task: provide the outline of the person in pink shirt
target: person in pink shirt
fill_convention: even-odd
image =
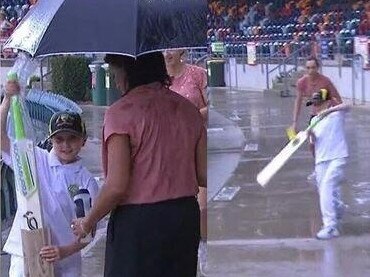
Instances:
[[[297,129],[297,124],[299,115],[301,111],[302,102],[306,99],[312,98],[313,94],[318,91],[325,89],[330,96],[331,105],[334,106],[342,103],[341,97],[337,90],[329,78],[319,73],[320,64],[317,58],[313,56],[306,59],[306,67],[307,73],[297,81],[296,85],[297,89],[297,96],[295,100],[293,115],[293,122],[291,127],[296,133]],[[311,115],[309,121],[310,122],[313,117],[317,115],[318,112],[316,107],[312,106]],[[315,172],[309,175],[307,179],[311,180],[315,180]],[[312,145],[309,146],[313,155],[314,155],[314,150]]]
[[[166,50],[163,52],[165,59],[167,71],[171,79],[171,83],[170,89],[176,92],[186,98],[196,106],[206,120],[208,112],[206,96],[207,78],[206,70],[198,66],[193,65],[185,63],[184,55],[186,54],[186,50],[182,49],[177,50]]]
[[[167,73],[162,52],[155,52],[134,58],[117,55],[107,55],[105,59],[113,73],[117,86],[125,95],[108,109],[105,115],[103,130],[103,165],[107,180],[87,217],[73,221],[73,232],[79,239],[83,238],[102,217],[111,212],[107,233],[105,264],[105,276],[113,277],[118,276],[162,277],[171,276],[195,277],[197,270],[197,254],[200,236],[200,216],[199,207],[196,197],[199,187],[206,187],[206,132],[201,114],[190,102],[169,89],[170,79]]]
[[[302,102],[306,99],[311,98],[313,94],[321,89],[326,89],[331,97],[331,101],[333,105],[337,105],[342,103],[341,97],[337,90],[329,78],[319,73],[320,63],[316,57],[309,57],[306,62],[306,67],[307,73],[297,81],[296,85],[297,89],[297,96],[295,100],[295,104],[293,114],[293,119],[292,128],[297,131],[297,124],[299,115],[301,111]],[[313,106],[311,114],[313,116],[317,115],[317,109]]]
[[[184,57],[186,54],[186,49],[180,49],[176,50],[165,50],[163,53],[165,59],[167,71],[172,80],[170,89],[176,92],[187,99],[194,104],[195,107],[199,110],[203,117],[206,124],[207,122],[208,111],[206,97],[207,77],[206,70],[198,66],[187,64]],[[207,249],[206,245],[207,239],[207,192],[206,188],[199,187],[198,202],[200,206],[201,216],[201,240],[199,248],[199,259],[200,269],[202,273],[205,272],[207,264]]]

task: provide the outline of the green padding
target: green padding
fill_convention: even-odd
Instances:
[[[22,110],[20,101],[19,96],[13,96],[12,99],[12,114],[14,123],[15,137],[16,140],[24,139],[26,137],[25,135],[25,131],[22,114]]]

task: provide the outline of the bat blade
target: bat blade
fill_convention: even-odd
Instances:
[[[11,108],[11,116],[13,120],[13,134],[11,152],[13,164],[17,195],[18,207],[22,209],[25,219],[22,223],[21,228],[25,230],[31,230],[43,227],[43,222],[41,205],[39,192],[35,154],[33,140],[26,133],[27,112],[24,108],[24,104],[23,99],[17,95],[12,97]]]
[[[23,139],[12,142],[12,156],[14,173],[17,195],[18,206],[28,212],[31,212],[32,217],[26,217],[22,225],[22,229],[28,230],[31,229],[26,221],[32,219],[40,229],[43,225],[42,214],[39,196],[37,175],[35,159],[34,147],[33,140]]]
[[[257,181],[260,185],[264,187],[268,184],[271,179],[283,166],[288,160],[295,152],[306,140],[308,136],[308,131],[300,131],[294,139],[289,142],[260,172],[257,176]]]
[[[42,261],[39,255],[42,246],[50,244],[50,235],[46,236],[45,232],[50,234],[48,229],[43,227],[43,221],[40,197],[40,192],[38,188],[37,170],[33,140],[27,135],[27,131],[25,127],[27,123],[27,112],[24,108],[24,100],[19,96],[13,96],[12,98],[10,114],[13,120],[13,132],[14,136],[11,141],[12,145],[11,148],[12,162],[15,176],[18,211],[23,213],[23,219],[21,225],[22,248],[24,264],[24,272],[26,276],[37,276],[54,277],[53,264]],[[9,72],[8,76],[8,80],[18,81],[18,75],[14,72]],[[18,61],[22,61],[20,58]]]
[[[307,129],[298,133],[270,162],[271,163],[267,164],[257,176],[257,181],[260,185],[264,187],[268,184],[271,179],[282,167],[287,161],[303,143],[308,139],[309,133],[328,113],[323,113],[326,111],[322,112],[321,111],[321,115],[314,117]]]
[[[33,149],[33,143],[31,140],[24,139],[13,142],[13,159],[14,163],[13,163],[15,174],[16,181],[18,188],[24,197],[29,198],[37,189],[36,178],[36,170],[35,159]]]

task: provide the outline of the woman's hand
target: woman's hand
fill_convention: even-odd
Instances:
[[[86,218],[77,218],[72,221],[71,227],[74,235],[77,236],[77,240],[79,241],[84,238],[92,231],[92,226],[84,219]]]
[[[64,247],[52,246],[46,246],[41,249],[40,254],[41,258],[48,262],[53,263],[57,261],[61,260],[67,256],[68,251]]]

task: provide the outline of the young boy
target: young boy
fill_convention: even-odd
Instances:
[[[349,105],[344,104],[340,104],[336,106],[331,106],[330,95],[326,95],[326,90],[322,90],[313,94],[312,98],[307,103],[307,105],[314,105],[319,114],[311,120],[316,120],[316,117],[322,118],[321,122],[311,131],[310,138],[311,143],[314,144],[315,154],[315,166],[316,178],[320,201],[320,207],[322,216],[323,226],[316,236],[319,239],[330,239],[340,235],[338,228],[339,210],[343,204],[340,197],[340,184],[344,178],[344,168],[347,162],[348,154],[348,149],[344,130],[345,112],[349,110]]]
[[[72,198],[73,191],[83,188],[88,189],[93,200],[96,196],[98,191],[98,186],[92,175],[82,164],[78,155],[86,140],[86,129],[78,113],[60,112],[52,116],[49,125],[49,136],[53,146],[50,152],[35,146],[35,152],[44,220],[44,225],[50,229],[52,245],[43,247],[40,253],[34,255],[39,255],[48,262],[54,263],[55,276],[70,277],[81,276],[81,256],[79,252],[86,244],[77,242],[70,228],[71,222],[75,217],[75,205]],[[24,276],[24,270],[20,224],[23,219],[24,207],[19,206],[8,238],[3,250],[11,254],[11,262],[9,276],[16,277]],[[19,86],[17,82],[7,81],[5,96],[0,106],[1,124],[1,154],[4,161],[7,165],[12,166],[10,151],[11,144],[6,131],[6,121],[12,96],[19,94]]]

